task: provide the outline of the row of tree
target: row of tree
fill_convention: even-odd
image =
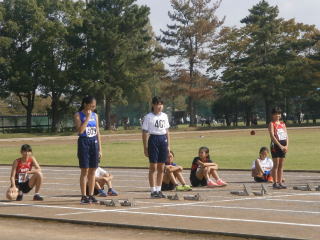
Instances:
[[[18,97],[27,114],[27,127],[30,127],[32,113],[36,96],[50,99],[50,113],[52,121],[52,130],[55,131],[63,114],[78,103],[80,98],[86,94],[95,95],[104,105],[106,128],[110,128],[112,113],[116,113],[139,117],[148,110],[148,103],[152,95],[158,94],[166,98],[172,110],[186,110],[190,118],[190,125],[196,125],[196,115],[211,108],[216,118],[225,118],[228,125],[241,114],[249,125],[254,113],[263,109],[268,123],[270,109],[276,105],[283,107],[288,113],[302,109],[320,115],[320,32],[315,26],[298,23],[293,19],[287,20],[280,18],[278,8],[270,5],[263,0],[251,8],[248,15],[241,20],[242,27],[224,27],[224,18],[218,18],[216,12],[220,6],[222,0],[171,0],[172,10],[169,14],[171,22],[156,38],[149,23],[149,8],[145,6],[138,6],[134,0],[93,0],[89,1],[57,0],[4,0],[0,5],[0,93],[3,97],[14,94]],[[166,71],[162,61],[168,58],[170,63]]]
[[[5,96],[12,93],[18,96],[27,113],[27,127],[31,128],[31,118],[36,95],[51,99],[50,113],[52,121],[52,130],[56,131],[60,119],[66,110],[86,94],[94,95],[105,102],[106,121],[110,126],[110,118],[111,104],[115,102],[125,102],[127,98],[142,90],[144,84],[153,74],[152,69],[159,65],[153,54],[152,32],[149,23],[149,8],[135,4],[135,0],[100,0],[90,1],[54,0],[4,0],[0,5],[0,79],[1,95]]]
[[[246,124],[249,125],[253,115],[259,109],[264,108],[267,124],[270,120],[271,107],[280,106],[286,111],[308,111],[314,114],[320,114],[320,41],[320,32],[315,26],[298,23],[293,19],[285,20],[279,17],[279,11],[277,6],[271,6],[263,0],[251,8],[248,15],[241,20],[243,27],[223,27],[223,19],[218,19],[216,12],[222,1],[198,0],[172,0],[173,12],[168,14],[172,22],[162,34],[159,39],[162,43],[164,57],[176,56],[176,62],[171,65],[174,69],[167,79],[167,87],[172,89],[172,99],[179,93],[187,95],[188,111],[191,115],[191,125],[195,125],[196,103],[205,98],[213,101],[212,110],[216,117],[225,118],[228,125],[241,114],[246,120]]]

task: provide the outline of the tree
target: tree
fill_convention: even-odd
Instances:
[[[36,0],[5,0],[0,3],[0,22],[0,43],[1,41],[0,50],[1,54],[0,63],[0,84],[2,87],[2,91],[12,92],[18,96],[22,105],[26,110],[27,119],[26,126],[29,130],[31,127],[31,120],[36,91],[39,85],[42,76],[40,66],[41,64],[39,54],[37,47],[39,43],[39,36],[43,30],[43,25],[44,21],[42,9],[37,6]]]
[[[90,92],[94,92],[101,98],[105,100],[105,109],[106,129],[110,129],[110,123],[111,105],[117,102],[125,102],[129,93],[139,88],[146,79],[151,76],[148,69],[151,65],[152,50],[150,47],[151,36],[148,30],[148,22],[149,8],[134,4],[135,0],[97,0],[88,2],[86,10],[86,15],[84,23],[84,30],[86,42],[86,48],[85,65],[87,80],[84,84],[85,88]]]
[[[184,72],[181,76],[188,87],[187,95],[188,97],[188,111],[190,114],[191,119],[190,126],[196,126],[196,117],[195,100],[204,96],[208,89],[212,87],[211,82],[213,82],[201,73],[206,69],[209,56],[209,44],[217,37],[216,34],[217,29],[223,24],[224,20],[225,19],[219,20],[215,14],[222,0],[211,3],[211,0],[171,0],[171,4],[173,8],[173,12],[169,12],[169,16],[172,22],[173,23],[167,26],[168,30],[161,30],[162,36],[158,38],[164,46],[164,57],[176,57],[176,63],[172,65],[175,69],[179,69]],[[205,88],[205,92],[201,92]]]

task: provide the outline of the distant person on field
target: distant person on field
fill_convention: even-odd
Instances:
[[[271,153],[273,161],[273,165],[272,174],[274,183],[273,186],[274,189],[286,189],[287,187],[282,184],[283,180],[283,167],[286,155],[287,151],[288,153],[289,140],[285,123],[280,121],[281,117],[281,109],[277,107],[277,108],[272,109],[272,120],[270,123],[268,128],[271,140]]]
[[[217,172],[218,168],[217,164],[212,162],[211,158],[210,160],[209,149],[206,147],[201,147],[198,152],[198,157],[195,157],[192,163],[190,177],[190,181],[193,187],[203,186],[212,187],[218,187],[225,186],[228,184],[222,180],[219,176]],[[212,176],[214,180],[211,179]]]
[[[256,182],[269,182],[273,183],[273,179],[271,175],[271,171],[273,167],[273,162],[268,156],[269,151],[267,147],[262,147],[259,152],[259,158],[258,158],[253,162],[252,167],[252,176]]]
[[[99,167],[96,169],[95,176],[95,184],[94,195],[97,195],[101,197],[112,196],[118,196],[118,193],[112,188],[112,184],[111,180],[113,179],[113,175],[112,175],[101,167]],[[107,192],[104,189],[104,187],[106,184],[108,189]],[[88,192],[88,187],[87,190]]]
[[[143,121],[142,128],[142,136],[144,152],[144,155],[149,158],[149,181],[151,193],[151,198],[165,198],[166,196],[162,193],[161,189],[162,185],[165,161],[166,161],[170,148],[169,128],[170,126],[167,114],[163,113],[163,107],[164,102],[161,98],[156,96],[152,100],[152,111],[145,116]]]
[[[188,191],[192,190],[190,186],[186,184],[186,183],[183,177],[182,172],[183,168],[182,167],[177,165],[173,162],[174,160],[174,154],[171,150],[168,155],[167,161],[165,163],[164,178],[163,176],[162,189],[164,191],[174,190],[181,191]],[[179,187],[178,180],[181,184]]]
[[[43,199],[39,194],[42,183],[43,178],[41,170],[39,164],[35,158],[32,154],[32,149],[30,145],[26,144],[21,146],[21,158],[16,159],[13,163],[11,173],[10,179],[11,183],[11,188],[18,188],[18,195],[16,199],[18,201],[23,201],[23,194],[30,192],[35,185],[35,195],[33,196],[33,200],[38,201],[42,201]]]

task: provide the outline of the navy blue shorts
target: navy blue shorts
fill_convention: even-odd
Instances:
[[[148,140],[148,146],[149,162],[152,163],[165,163],[166,159],[167,161],[168,153],[168,143],[167,136],[165,135],[150,135],[149,139]]]
[[[22,191],[23,193],[27,193],[31,191],[32,189],[29,185],[29,180],[26,180],[28,181],[22,183],[18,183],[18,181],[16,181],[16,186],[18,187],[19,191]]]
[[[82,168],[97,168],[99,164],[99,148],[98,139],[95,137],[90,137],[92,138],[86,137],[79,137],[78,140],[78,151],[79,167]]]

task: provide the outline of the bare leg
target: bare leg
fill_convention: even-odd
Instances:
[[[273,167],[271,172],[274,182],[274,183],[278,183],[279,182],[278,175],[278,174],[279,158],[273,158]]]
[[[281,183],[282,183],[283,173],[283,167],[285,158],[279,158],[278,167],[277,174],[278,178],[278,182]]]
[[[216,181],[220,179],[216,170],[212,168],[210,168],[210,173],[212,176]]]
[[[202,180],[204,177],[207,181],[209,180],[208,167],[204,167],[206,168],[203,168],[196,172],[196,177],[200,180]]]
[[[173,172],[169,172],[169,174],[168,172],[170,180],[174,185],[178,185],[177,181],[176,180],[175,176]]]
[[[168,184],[170,183],[170,177],[168,172],[164,173],[163,179],[163,183]]]
[[[175,176],[179,181],[182,185],[186,185],[186,183],[184,179],[182,174],[182,170],[177,170],[179,171],[175,171],[174,174]]]
[[[156,168],[156,164],[152,163],[150,163],[149,168],[149,183],[150,187],[155,187],[155,180]]]
[[[30,177],[29,183],[29,187],[32,188],[35,186],[35,193],[39,193],[42,183],[43,179],[43,176],[41,172],[36,172],[36,174],[35,172],[31,178]]]
[[[157,165],[157,186],[161,186],[162,184],[163,177],[164,173],[164,168],[165,164],[163,163],[159,163],[155,165]]]
[[[89,168],[88,171],[88,177],[87,175],[88,181],[89,195],[92,196],[94,192],[95,180],[95,176],[96,168]]]
[[[81,168],[80,183],[80,188],[82,196],[86,196],[87,195],[86,190],[87,182],[88,168]]]

